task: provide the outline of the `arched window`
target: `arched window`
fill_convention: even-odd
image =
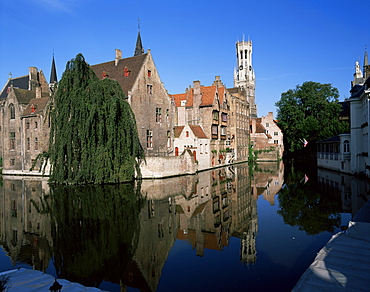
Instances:
[[[343,152],[345,153],[349,153],[350,151],[350,145],[348,140],[345,140],[343,143],[343,149],[344,147],[343,151],[344,150]]]
[[[10,115],[10,119],[15,119],[15,108],[13,104],[10,104],[9,107]]]

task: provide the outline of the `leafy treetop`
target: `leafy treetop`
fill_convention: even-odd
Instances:
[[[297,85],[295,89],[291,89],[286,92],[282,93],[281,98],[275,105],[277,106],[277,113],[278,125],[281,129],[284,135],[284,148],[289,152],[293,152],[302,148],[304,139],[308,142],[314,142],[326,139],[344,132],[348,131],[348,122],[339,121],[339,115],[341,111],[341,106],[338,102],[338,89],[329,84],[322,84],[310,81],[311,82],[305,82],[301,85]]]
[[[135,176],[135,172],[139,174],[138,159],[143,158],[143,151],[138,137],[135,118],[130,106],[125,99],[122,89],[117,82],[109,79],[99,80],[84,58],[82,54],[78,54],[75,59],[70,60],[67,65],[52,101],[50,114],[51,120],[50,145],[49,155],[52,167],[50,181],[54,183],[65,184],[82,184],[91,183],[95,184],[116,183],[133,180]]]

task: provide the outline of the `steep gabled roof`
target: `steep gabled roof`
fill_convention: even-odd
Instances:
[[[29,75],[24,76],[15,78],[13,78],[9,79],[5,85],[0,95],[0,99],[2,98],[6,98],[7,96],[8,89],[11,85],[12,84],[14,88],[27,89],[29,88]]]
[[[170,95],[170,96],[174,102],[176,107],[180,107],[181,105],[181,101],[186,100],[187,98],[187,93],[181,93],[183,94],[178,94]]]
[[[30,100],[36,97],[36,93],[34,90],[30,90],[22,89],[13,88],[18,101],[21,104],[28,104]]]
[[[23,117],[33,115],[38,115],[43,113],[46,107],[49,100],[49,97],[43,97],[41,98],[33,98],[30,100],[28,105],[24,111],[22,115]]]
[[[217,88],[215,85],[211,85],[213,86],[201,86],[200,88],[201,98],[201,102],[200,107],[212,106],[216,96]],[[186,107],[193,107],[194,105],[194,88],[190,88],[186,93],[178,94],[173,94],[172,96],[176,106],[177,107],[181,106],[181,100],[187,100],[186,105]],[[224,96],[226,88],[224,87],[218,87],[218,97],[220,102],[220,105],[224,100]]]
[[[197,125],[189,125],[189,126],[191,130],[195,136],[196,137],[202,139],[208,139],[201,126]],[[174,136],[175,138],[179,138],[181,134],[184,129],[185,126],[175,126],[174,129]]]
[[[126,97],[128,96],[128,91],[130,91],[134,85],[140,71],[148,54],[147,52],[146,54],[142,54],[137,56],[121,59],[118,62],[117,66],[115,65],[115,61],[112,61],[104,63],[93,65],[91,67],[99,79],[104,79],[103,73],[107,77],[111,79],[116,80],[120,85]],[[124,74],[125,71],[125,67],[128,72],[129,70],[129,74],[126,78]]]
[[[201,105],[199,106],[212,106],[215,98],[216,90],[216,86],[208,86],[206,87],[201,87],[202,99]]]
[[[266,128],[262,125],[261,121],[262,123],[262,119],[260,118],[254,118],[254,119],[256,123],[256,129],[255,133],[266,133]],[[251,118],[250,125],[252,125],[252,120]]]
[[[174,138],[179,138],[184,128],[184,126],[175,126],[174,129]]]
[[[199,138],[207,139],[207,137],[203,130],[201,126],[197,125],[189,125],[190,128],[196,137]]]

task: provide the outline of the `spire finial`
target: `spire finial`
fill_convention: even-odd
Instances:
[[[144,51],[141,39],[140,32],[140,20],[138,17],[138,33],[136,45],[135,47],[134,56],[140,55],[144,53]]]
[[[140,18],[138,16],[138,31],[140,31]]]
[[[369,64],[368,58],[367,45],[365,45],[364,59],[364,63],[363,66],[368,66]]]

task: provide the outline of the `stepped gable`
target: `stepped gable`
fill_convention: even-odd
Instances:
[[[192,89],[191,87],[187,93],[187,96],[186,107],[193,107],[194,91],[193,87]]]
[[[136,80],[146,58],[148,54],[147,53],[136,56],[122,59],[118,60],[117,64],[116,66],[116,61],[112,61],[104,63],[93,65],[91,67],[99,79],[109,78],[117,81],[123,90],[126,97],[128,96],[128,91],[132,90],[132,88]]]

